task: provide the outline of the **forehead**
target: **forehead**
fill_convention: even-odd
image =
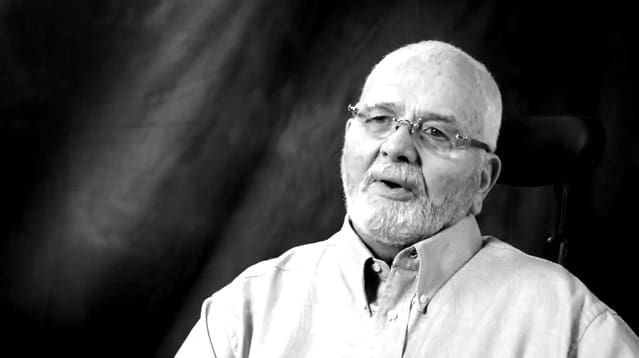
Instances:
[[[365,105],[380,103],[395,103],[408,114],[431,113],[447,117],[455,118],[457,125],[473,134],[481,133],[483,115],[486,105],[484,96],[477,83],[476,70],[473,64],[461,57],[453,55],[442,58],[426,59],[414,57],[390,63],[380,63],[369,76],[366,83],[359,102]]]

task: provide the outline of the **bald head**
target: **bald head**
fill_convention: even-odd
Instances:
[[[455,116],[463,127],[466,134],[476,137],[487,143],[495,151],[501,121],[502,109],[501,95],[498,86],[486,67],[460,49],[449,44],[437,41],[423,41],[405,46],[388,54],[373,69],[366,80],[359,103],[366,103],[396,100],[392,98],[384,98],[389,93],[396,93],[403,90],[402,99],[408,99],[406,106],[408,112],[412,104],[416,106],[425,105],[427,110]]]

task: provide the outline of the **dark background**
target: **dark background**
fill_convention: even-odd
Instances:
[[[639,325],[635,220],[638,199],[639,151],[636,111],[637,53],[633,34],[636,20],[631,8],[612,2],[417,1],[275,0],[233,1],[11,0],[0,2],[0,120],[1,166],[0,319],[3,353],[16,349],[19,355],[172,356],[198,317],[201,301],[252,263],[277,255],[294,245],[322,240],[340,228],[344,213],[338,167],[347,104],[356,100],[367,72],[384,54],[404,44],[424,39],[438,39],[456,44],[487,65],[502,88],[505,119],[536,115],[570,114],[602,120],[607,130],[607,148],[601,164],[592,174],[580,176],[571,189],[568,217],[570,248],[567,266],[637,332]],[[552,227],[553,193],[550,187],[525,188],[497,185],[479,218],[481,229],[537,256]]]

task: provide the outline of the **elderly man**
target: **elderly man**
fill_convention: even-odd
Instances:
[[[499,88],[485,67],[458,48],[441,42],[427,41],[406,46],[387,55],[368,76],[358,103],[350,108],[353,116],[347,121],[341,166],[347,213],[342,229],[326,241],[294,248],[279,257],[256,264],[204,302],[201,317],[178,352],[178,356],[230,357],[568,357],[639,357],[639,340],[619,316],[593,295],[580,281],[558,265],[527,255],[493,237],[482,237],[475,218],[500,172],[500,159],[494,154],[501,120],[502,105]]]

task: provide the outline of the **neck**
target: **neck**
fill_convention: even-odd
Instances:
[[[383,244],[373,240],[367,240],[363,238],[361,239],[375,257],[384,261],[390,266],[391,266],[394,259],[400,251],[406,247],[398,246],[394,246]]]
[[[405,248],[413,244],[397,245],[392,245],[384,242],[384,240],[380,240],[370,235],[363,234],[364,232],[356,227],[356,226],[353,222],[349,220],[350,225],[354,231],[371,252],[375,258],[385,261],[390,267],[396,255]]]

